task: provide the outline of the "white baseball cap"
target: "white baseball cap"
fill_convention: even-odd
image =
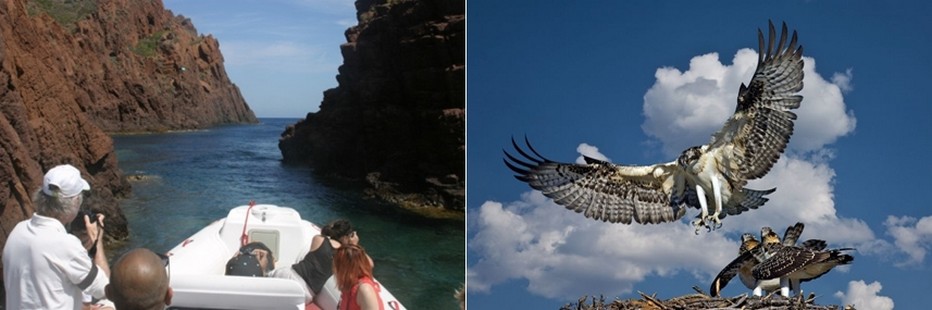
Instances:
[[[91,190],[88,182],[82,178],[79,170],[73,166],[65,164],[57,166],[49,170],[44,176],[42,190],[46,195],[55,196],[54,191],[55,187],[60,192],[62,197],[74,197],[86,190]]]

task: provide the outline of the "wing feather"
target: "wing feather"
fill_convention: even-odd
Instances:
[[[795,225],[787,227],[783,237],[782,244],[785,246],[795,246],[799,238],[803,232],[805,225],[801,222],[797,222]],[[806,248],[805,246],[802,247]]]
[[[772,279],[788,275],[806,266],[815,261],[823,260],[822,256],[827,256],[827,253],[821,253],[795,246],[789,246],[787,247],[782,247],[767,259],[759,263],[753,270],[753,276],[757,279]]]
[[[800,245],[804,248],[805,248],[816,251],[820,251],[824,250],[827,246],[827,245],[826,241],[819,239],[810,239],[805,241]]]
[[[797,35],[795,30],[787,45],[787,28],[784,22],[778,44],[775,44],[776,32],[772,23],[770,23],[768,41],[765,49],[763,33],[758,30],[759,54],[757,67],[748,86],[742,84],[739,91],[735,113],[718,132],[714,134],[710,143],[710,148],[719,148],[722,156],[730,158],[739,169],[729,173],[735,187],[741,187],[749,180],[762,177],[770,170],[786,147],[793,132],[796,115],[791,110],[798,108],[803,98],[797,94],[803,87],[803,74],[802,47],[797,47]]]
[[[682,217],[689,201],[687,193],[673,193],[678,188],[685,190],[686,186],[669,185],[685,178],[676,175],[682,172],[675,162],[645,166],[619,165],[591,158],[585,158],[587,164],[562,163],[549,160],[539,154],[525,138],[527,152],[512,139],[512,144],[517,155],[504,151],[505,155],[504,161],[507,167],[516,173],[515,178],[526,183],[532,188],[538,190],[558,204],[592,219],[615,223],[636,223],[649,224],[675,221]]]
[[[740,255],[722,269],[713,281],[709,290],[711,296],[716,297],[720,295],[720,291],[728,284],[731,279],[739,273],[740,269],[748,264],[754,264],[758,262],[749,250]]]
[[[822,261],[808,265],[795,274],[793,275],[801,281],[799,282],[806,282],[814,280],[829,272],[836,266],[849,264],[853,261],[854,257],[848,254],[841,253],[842,251],[853,250],[849,248],[845,248],[841,249],[835,249],[828,251],[829,257]]]
[[[772,188],[767,190],[756,190],[744,188],[739,192],[732,192],[732,199],[727,202],[723,207],[723,211],[719,216],[720,219],[724,219],[728,215],[736,215],[752,209],[757,209],[769,200],[765,196],[774,192],[776,188]]]

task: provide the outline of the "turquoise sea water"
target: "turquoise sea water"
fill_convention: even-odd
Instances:
[[[279,136],[287,125],[295,123],[298,119],[261,119],[258,125],[225,126],[207,130],[157,134],[114,136],[120,166],[125,174],[147,176],[141,181],[133,182],[133,195],[120,202],[129,222],[130,239],[117,253],[138,247],[146,247],[158,252],[165,252],[213,221],[225,216],[232,207],[248,204],[249,200],[294,208],[307,220],[322,225],[336,218],[345,218],[351,221],[360,235],[360,242],[376,262],[375,275],[408,309],[456,309],[452,293],[465,279],[465,225],[463,221],[442,221],[425,219],[362,199],[359,193],[324,184],[314,179],[308,168],[283,164],[277,144]]]

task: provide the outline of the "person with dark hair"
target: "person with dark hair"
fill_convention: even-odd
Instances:
[[[338,308],[341,310],[383,310],[384,308],[382,301],[379,295],[380,290],[380,286],[374,279],[372,273],[373,266],[371,260],[365,251],[364,248],[358,245],[353,244],[341,247],[335,251],[333,259],[333,267],[337,285],[341,292],[341,299]]]
[[[226,275],[261,277],[266,276],[274,267],[274,257],[270,249],[263,242],[252,242],[241,247],[234,257],[229,260],[226,267]]]
[[[67,233],[66,225],[70,225],[77,216],[83,201],[83,192],[91,190],[88,182],[82,178],[80,170],[70,165],[60,165],[49,170],[44,176],[41,189],[34,194],[33,203],[36,209],[32,217],[17,224],[11,232],[3,249],[3,273],[7,309],[82,309],[84,292],[96,298],[105,297],[104,288],[109,282],[109,269],[102,240],[104,215],[98,214],[95,220],[83,215],[87,237],[95,241],[96,251],[92,259],[78,238]]]
[[[327,279],[333,274],[332,266],[334,250],[346,245],[358,244],[360,238],[348,220],[338,219],[328,224],[321,229],[321,234],[313,237],[310,250],[300,262],[290,266],[285,266],[274,270],[269,276],[281,278],[290,278],[302,283],[305,290],[306,303],[311,303],[315,295],[319,293]]]
[[[168,262],[168,256],[161,256],[145,248],[138,248],[125,253],[114,265],[110,281],[106,288],[106,294],[119,310],[132,310],[163,309],[171,303],[173,292],[169,284],[169,276],[166,270]]]

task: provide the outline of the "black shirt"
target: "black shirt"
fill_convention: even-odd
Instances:
[[[329,238],[325,237],[323,244],[317,250],[309,252],[301,261],[291,266],[295,271],[305,282],[315,295],[319,293],[327,279],[332,275],[333,249]]]

